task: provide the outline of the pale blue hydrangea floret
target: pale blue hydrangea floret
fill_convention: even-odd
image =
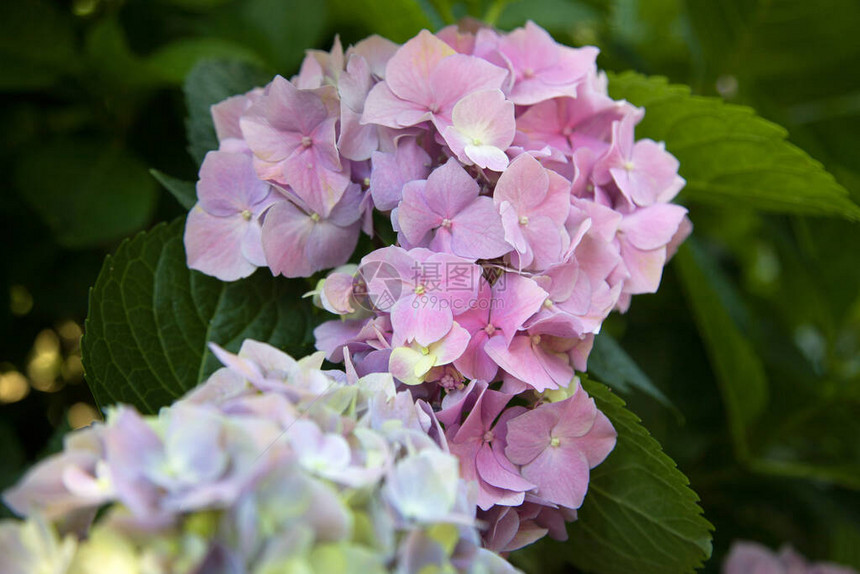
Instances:
[[[440,571],[505,572],[514,570],[506,561],[481,548],[473,493],[461,477],[457,458],[448,452],[443,433],[430,434],[437,425],[432,409],[414,400],[408,391],[397,392],[391,375],[377,373],[359,379],[354,372],[322,371],[320,355],[297,360],[264,343],[246,341],[237,355],[212,347],[225,365],[203,384],[156,416],[143,416],[130,407],[118,406],[108,411],[107,421],[70,434],[64,450],[40,463],[3,496],[8,505],[28,520],[0,522],[0,571],[11,574],[42,572],[54,574],[251,572],[419,572],[429,566]]]

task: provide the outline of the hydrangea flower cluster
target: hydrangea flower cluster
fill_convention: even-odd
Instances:
[[[784,545],[777,553],[760,544],[748,541],[734,541],[724,562],[722,570],[723,574],[858,574],[855,569],[828,562],[810,563],[789,545]]]
[[[6,503],[28,521],[0,521],[0,571],[9,574],[222,573],[321,572],[515,572],[514,568],[498,555],[483,548],[475,514],[474,489],[458,473],[458,464],[429,404],[397,389],[390,373],[357,377],[354,372],[321,371],[322,352],[297,361],[267,344],[247,340],[237,355],[212,348],[226,366],[213,374],[207,382],[155,416],[143,416],[128,406],[110,409],[106,422],[68,434],[63,451],[44,460],[4,495]]]
[[[188,216],[185,239],[189,266],[228,281],[247,276],[260,266],[287,277],[305,277],[336,266],[313,292],[318,305],[341,317],[321,324],[315,331],[317,348],[362,376],[387,372],[433,410],[450,452],[457,456],[463,477],[477,485],[478,517],[486,523],[483,545],[499,552],[518,548],[547,534],[564,540],[566,520],[573,520],[587,490],[589,472],[614,448],[616,431],[577,382],[576,371],[585,371],[594,336],[612,309],[627,310],[632,295],[657,291],[665,261],[692,229],[683,207],[670,203],[684,185],[676,159],[654,140],[635,140],[634,129],[645,111],[607,96],[607,77],[596,69],[597,49],[560,46],[532,22],[506,34],[491,29],[423,31],[400,47],[375,35],[344,51],[337,39],[331,52],[309,51],[298,75],[216,104],[212,111],[220,147],[205,157],[197,189],[199,201]],[[376,239],[379,248],[348,264],[362,232]],[[388,224],[397,241],[387,246],[380,238]]]

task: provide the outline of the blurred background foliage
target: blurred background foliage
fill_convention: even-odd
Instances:
[[[761,115],[788,128],[791,140],[821,162],[860,202],[860,4],[854,0],[532,0],[502,2],[427,0],[78,0],[5,0],[0,7],[0,174],[4,189],[0,202],[3,251],[0,272],[0,487],[12,482],[24,466],[58,446],[62,433],[99,417],[82,377],[79,342],[88,296],[103,259],[125,237],[185,211],[149,174],[150,167],[188,181],[195,179],[196,165],[186,149],[183,79],[196,63],[208,59],[236,59],[288,76],[296,72],[305,48],[329,48],[336,31],[347,44],[375,32],[402,42],[424,26],[433,29],[466,16],[482,18],[508,30],[532,18],[565,44],[600,46],[599,66],[610,71],[635,70],[690,85],[695,93],[753,106]],[[733,538],[754,539],[774,547],[788,541],[812,558],[844,562],[860,568],[860,306],[860,231],[857,224],[837,219],[754,212],[741,205],[699,205],[681,195],[696,226],[693,245],[668,267],[659,295],[637,297],[629,314],[612,317],[605,327],[674,406],[669,408],[643,393],[624,397],[689,478],[715,528],[713,572]]]

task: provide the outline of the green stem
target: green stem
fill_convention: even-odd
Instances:
[[[495,0],[487,10],[483,18],[483,21],[490,26],[495,26],[498,20],[498,19],[509,0]]]

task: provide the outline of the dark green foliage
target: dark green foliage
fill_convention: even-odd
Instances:
[[[212,339],[235,351],[242,337],[259,337],[300,356],[309,349],[312,320],[305,283],[273,278],[263,269],[247,280],[226,284],[186,269],[180,221],[160,225],[119,245],[120,238],[180,216],[195,203],[194,176],[205,153],[217,146],[209,106],[265,82],[275,74],[296,74],[305,48],[329,49],[336,32],[346,44],[376,32],[402,42],[424,28],[435,30],[464,16],[488,17],[507,30],[533,19],[565,44],[598,44],[613,94],[647,108],[636,135],[662,141],[679,158],[687,186],[680,196],[695,226],[693,240],[668,267],[659,294],[635,298],[628,314],[613,316],[597,339],[589,373],[623,395],[629,407],[599,382],[584,382],[619,431],[619,446],[593,474],[593,483],[567,545],[548,541],[514,556],[531,572],[567,571],[571,565],[593,572],[688,572],[709,556],[709,522],[715,525],[714,554],[704,571],[716,573],[732,539],[754,539],[775,548],[788,541],[813,559],[830,559],[860,567],[860,440],[860,231],[857,224],[860,195],[859,4],[853,0],[487,0],[309,1],[295,0],[192,0],[63,2],[44,0],[8,0],[0,8],[1,172],[6,193],[0,195],[3,237],[0,371],[25,370],[36,334],[67,319],[84,321],[87,285],[94,285],[83,351],[88,382],[101,405],[127,401],[150,413],[183,393],[217,366],[205,343]],[[69,405],[82,399],[83,386],[58,393],[33,392],[22,402],[0,407],[7,482],[39,454]],[[35,300],[31,313],[17,317],[6,304],[13,288],[25,287]],[[178,201],[160,195],[154,176]]]
[[[168,224],[163,224],[122,244],[114,255],[108,257],[90,295],[90,311],[82,344],[87,380],[98,404],[106,406],[120,402],[135,405],[141,412],[154,413],[201,382],[220,365],[206,345],[213,342],[235,352],[246,337],[265,341],[300,357],[310,350],[310,307],[301,299],[305,283],[273,277],[263,270],[246,279],[227,284],[187,268],[182,240],[183,220]]]

